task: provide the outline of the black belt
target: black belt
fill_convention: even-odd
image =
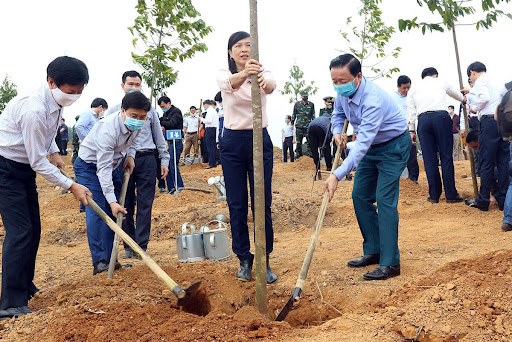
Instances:
[[[186,136],[187,135],[197,134],[197,130],[196,132],[186,132]]]
[[[135,155],[135,157],[139,157],[151,155],[154,155],[156,151],[157,150],[153,149],[151,150],[141,151],[137,151]]]
[[[494,114],[489,114],[485,115],[482,115],[479,121],[480,121],[487,117],[492,117],[494,120]]]
[[[404,135],[404,134],[408,132],[406,130],[405,132],[387,141],[382,143],[376,144],[370,146],[370,149],[381,147]]]

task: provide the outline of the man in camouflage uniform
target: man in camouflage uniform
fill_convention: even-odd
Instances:
[[[292,124],[296,130],[296,160],[302,156],[302,141],[305,136],[307,143],[307,155],[311,157],[311,150],[307,136],[307,129],[309,124],[315,117],[315,111],[314,104],[308,100],[308,92],[303,91],[301,94],[302,100],[295,103],[293,111],[292,120]]]
[[[325,107],[320,109],[319,113],[319,117],[323,115],[326,112],[332,115],[332,114],[334,107],[334,101],[332,96],[327,96],[323,98],[325,105]]]
[[[72,164],[74,164],[74,162],[78,156],[79,146],[79,138],[75,128],[76,124],[74,125],[72,129],[72,141],[73,149],[72,160]],[[75,118],[75,121],[79,121],[78,120],[80,116],[78,114]]]

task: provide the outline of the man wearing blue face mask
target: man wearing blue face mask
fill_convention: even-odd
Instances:
[[[135,167],[133,142],[140,134],[150,107],[149,100],[140,92],[131,92],[122,99],[121,110],[97,122],[81,144],[78,156],[74,165],[75,174],[80,184],[87,186],[91,190],[94,201],[109,215],[115,220],[119,212],[126,214],[127,210],[119,205],[117,201],[121,186],[121,179],[118,166],[122,163],[124,157],[128,154],[122,169],[129,169],[131,175]],[[104,272],[108,270],[109,262],[113,245],[114,234],[97,214],[90,207],[86,207],[86,220],[88,241],[93,263],[93,274]],[[122,266],[117,262],[116,269]]]
[[[87,204],[86,195],[92,194],[87,188],[63,176],[58,169],[65,166],[55,142],[55,138],[64,107],[69,106],[79,98],[89,79],[88,69],[82,61],[68,56],[60,56],[48,64],[46,82],[37,92],[28,96],[20,96],[10,101],[0,117],[0,211],[5,231],[2,253],[2,277],[0,307],[0,320],[25,315],[32,312],[27,306],[29,301],[38,290],[33,282],[36,258],[41,232],[41,227],[36,179],[36,172],[49,181],[72,192],[82,203]]]
[[[155,186],[157,163],[154,153],[158,153],[161,162],[160,169],[160,174],[163,179],[167,176],[170,156],[167,150],[167,146],[163,136],[158,114],[152,106],[148,113],[140,133],[133,143],[134,149],[130,150],[127,156],[135,159],[135,168],[133,173],[130,178],[127,190],[125,204],[128,213],[123,221],[123,229],[143,250],[147,249],[150,235],[152,206],[155,195]],[[121,87],[126,94],[133,92],[141,92],[142,82],[142,78],[138,71],[127,71],[123,74]],[[139,257],[125,244],[125,249],[124,258],[130,258]],[[121,105],[116,105],[111,109],[107,115],[114,113],[120,110]],[[136,219],[134,221],[135,209],[137,208]]]
[[[400,263],[398,245],[398,215],[397,206],[399,194],[399,179],[408,159],[412,139],[407,132],[407,120],[389,94],[361,75],[361,63],[352,54],[344,54],[333,59],[330,64],[331,78],[338,95],[335,102],[335,107],[331,122],[334,138],[338,146],[343,142],[345,147],[348,137],[341,134],[345,118],[352,125],[357,136],[356,144],[341,166],[336,169],[325,182],[324,188],[328,191],[331,200],[341,179],[357,166],[352,194],[354,209],[363,238],[363,257],[348,261],[349,267],[364,267],[374,264],[379,265],[376,269],[363,275],[365,280],[381,280],[400,275]]]

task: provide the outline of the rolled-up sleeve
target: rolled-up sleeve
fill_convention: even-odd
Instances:
[[[56,166],[50,163],[46,157],[48,153],[53,153],[58,152],[55,141],[53,140],[47,152],[45,149],[47,128],[45,123],[38,118],[45,116],[31,111],[28,111],[20,116],[20,122],[25,148],[29,162],[33,170],[38,173],[46,179],[54,184],[67,189],[73,184],[73,181],[62,175]]]

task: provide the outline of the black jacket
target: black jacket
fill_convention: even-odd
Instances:
[[[160,118],[160,123],[163,128],[167,130],[175,130],[179,129],[182,130],[183,128],[183,118],[181,110],[176,107],[173,104],[165,114]]]

